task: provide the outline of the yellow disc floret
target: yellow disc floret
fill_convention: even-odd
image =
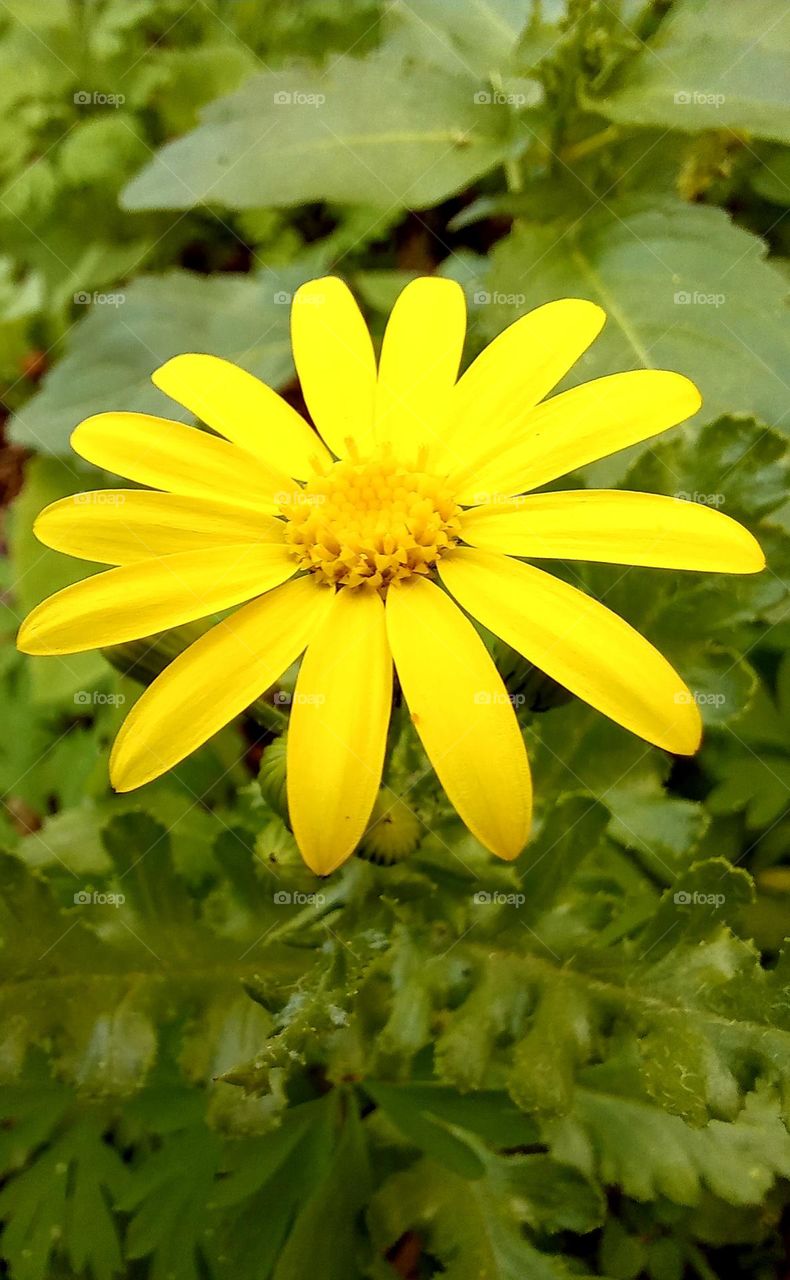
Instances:
[[[300,567],[317,573],[323,580],[336,585],[384,590],[392,583],[415,574],[428,574],[442,554],[456,542],[460,534],[459,510],[445,481],[421,470],[410,470],[390,457],[375,461],[346,460],[335,463],[326,474],[313,478],[281,508],[287,518],[286,539],[298,555]]]

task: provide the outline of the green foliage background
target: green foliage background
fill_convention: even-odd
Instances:
[[[783,1276],[790,1196],[790,970],[781,945],[790,928],[790,545],[787,297],[790,188],[790,13],[784,0],[393,0],[4,0],[0,17],[0,373],[8,419],[0,476],[7,492],[1,789],[0,1247],[10,1279],[288,1280],[447,1276],[449,1280]],[[378,335],[397,291],[412,275],[438,269],[468,289],[471,355],[523,310],[566,293],[599,301],[610,316],[604,335],[570,378],[659,365],[691,375],[706,398],[697,420],[659,440],[585,469],[578,482],[651,489],[710,502],[747,523],[768,551],[769,570],[753,580],[569,565],[566,571],[645,632],[675,662],[700,701],[707,737],[695,761],[672,761],[566,697],[500,645],[494,651],[518,704],[535,769],[537,836],[512,868],[487,857],[451,812],[402,716],[396,720],[388,783],[417,812],[424,835],[411,859],[390,867],[359,857],[325,883],[303,868],[283,815],[280,745],[289,683],[166,778],[121,798],[107,788],[107,748],[130,700],[150,672],[162,653],[21,660],[12,644],[19,616],[86,569],[37,545],[31,519],[51,499],[108,482],[69,454],[68,435],[79,418],[111,407],[178,414],[148,380],[153,368],[179,350],[206,350],[233,358],[295,398],[286,304],[300,281],[332,269],[352,282]]]

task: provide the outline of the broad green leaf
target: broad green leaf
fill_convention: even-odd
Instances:
[[[418,1147],[426,1155],[467,1180],[482,1177],[484,1166],[475,1149],[466,1142],[461,1131],[445,1124],[428,1110],[414,1105],[407,1091],[382,1085],[367,1083],[366,1090],[405,1138]]]
[[[556,1121],[547,1135],[554,1159],[574,1166],[590,1177],[595,1170],[603,1183],[622,1186],[626,1194],[638,1200],[651,1200],[663,1195],[676,1204],[693,1205],[699,1202],[704,1184],[731,1206],[754,1205],[761,1201],[777,1176],[787,1177],[790,1166],[790,1138],[773,1102],[755,1097],[733,1124],[715,1120],[699,1129],[643,1103],[585,1089],[578,1092],[575,1117]]]
[[[542,1280],[564,1280],[571,1275],[562,1257],[541,1251],[531,1243],[524,1230],[527,1225],[556,1231],[568,1226],[577,1231],[591,1231],[600,1220],[601,1208],[597,1195],[582,1179],[541,1156],[507,1159],[494,1157],[488,1161],[487,1176],[475,1181],[465,1180],[426,1160],[388,1180],[374,1198],[369,1215],[373,1237],[382,1250],[390,1249],[409,1229],[427,1237],[429,1253],[439,1259],[448,1280]],[[586,1273],[574,1271],[581,1278]]]
[[[42,1154],[7,1183],[0,1193],[0,1213],[5,1223],[0,1248],[18,1280],[49,1280],[51,1254],[56,1247],[67,1255],[75,1274],[88,1274],[95,1280],[111,1280],[123,1271],[118,1225],[107,1204],[106,1193],[119,1198],[127,1184],[128,1173],[118,1152],[104,1142],[101,1128],[93,1117],[85,1117],[66,1128]]]
[[[196,1252],[199,1238],[203,1229],[205,1208],[220,1160],[220,1145],[217,1136],[204,1127],[193,1127],[174,1134],[165,1139],[159,1151],[149,1157],[133,1178],[130,1188],[120,1200],[119,1208],[131,1215],[126,1243],[126,1254],[131,1260],[153,1255],[151,1275],[159,1280],[196,1280],[200,1273]]]
[[[401,42],[421,58],[456,73],[495,77],[513,69],[514,57],[526,22],[532,24],[538,16],[532,0],[526,4],[521,0],[481,0],[459,7],[450,0],[396,0],[389,9],[387,16]]]
[[[528,309],[562,296],[585,297],[601,305],[609,317],[602,334],[570,374],[573,383],[632,368],[663,368],[684,373],[698,385],[704,399],[699,421],[709,422],[726,413],[743,412],[786,429],[786,386],[790,380],[790,342],[786,321],[786,281],[765,258],[763,242],[732,224],[722,210],[668,200],[645,202],[635,198],[606,202],[575,222],[520,225],[494,249],[488,287],[492,300],[480,319],[491,336]],[[622,460],[627,454],[589,470],[595,484],[622,480]]]
[[[532,1120],[516,1108],[505,1093],[478,1091],[464,1095],[437,1083],[411,1082],[401,1086],[388,1085],[385,1090],[390,1099],[397,1096],[401,1110],[410,1109],[414,1114],[425,1112],[460,1131],[465,1130],[476,1135],[498,1148],[531,1145],[537,1140],[538,1132]],[[365,1083],[366,1092],[376,1091],[380,1096],[382,1085]]]
[[[704,129],[738,129],[754,135],[790,142],[790,88],[787,75],[787,60],[790,53],[790,14],[784,0],[750,0],[749,4],[720,6],[716,0],[677,0],[657,31],[603,95],[590,100],[598,112],[625,124],[652,125],[692,132]]]
[[[323,70],[300,67],[257,74],[236,93],[209,106],[198,129],[166,145],[126,188],[123,199],[127,209],[191,208],[202,203],[242,209],[263,206],[286,206],[317,200],[364,203],[386,210],[399,206],[421,208],[441,201],[502,161],[508,152],[509,111],[505,104],[475,102],[475,93],[486,92],[470,73],[455,75],[434,67],[404,63],[386,50],[365,60],[341,56]]]
[[[152,413],[183,420],[189,415],[152,386],[149,375],[173,355],[191,350],[216,354],[240,364],[275,387],[283,384],[292,374],[289,333],[289,303],[293,290],[307,276],[320,273],[320,267],[305,267],[277,275],[200,277],[185,271],[141,278],[115,296],[117,304],[97,303],[73,332],[68,351],[36,394],[15,417],[12,432],[15,439],[47,453],[67,454],[69,434],[83,417],[112,409]]]
[[[58,499],[80,490],[96,487],[97,472],[72,455],[71,459],[62,461],[52,458],[36,458],[29,464],[25,487],[12,508],[10,546],[15,582],[15,605],[19,622],[36,605],[59,589],[85,577],[100,566],[59,554],[42,545],[33,533],[33,522],[43,508]],[[60,657],[28,657],[24,660],[31,674],[33,702],[48,703],[69,699],[76,715],[83,705],[96,705],[94,695],[108,687],[109,669],[100,654],[91,652]]]
[[[366,1139],[355,1101],[347,1095],[346,1110],[331,1162],[323,1181],[318,1183],[302,1207],[281,1253],[273,1274],[274,1280],[303,1280],[315,1263],[316,1241],[321,1241],[323,1255],[321,1270],[326,1280],[356,1280],[354,1259],[356,1218],[368,1200],[371,1189],[371,1174]]]
[[[331,1196],[333,1190],[330,1169],[340,1173],[342,1167],[332,1162],[342,1158],[340,1147],[348,1151],[348,1135],[343,1132],[338,1143],[337,1096],[332,1094],[288,1109],[279,1128],[260,1137],[224,1145],[221,1175],[211,1191],[201,1245],[217,1276],[224,1280],[268,1280],[283,1248],[284,1241],[311,1197]],[[304,1239],[296,1251],[297,1266],[304,1247]],[[305,1219],[306,1232],[310,1230],[310,1218]],[[341,1197],[344,1189],[336,1188]]]
[[[553,905],[561,890],[583,862],[595,849],[604,831],[607,821],[606,807],[584,796],[565,796],[544,815],[543,821],[519,862],[519,873],[526,898],[525,918],[532,922]]]
[[[175,873],[167,828],[144,813],[124,812],[122,807],[103,832],[114,871],[85,877],[56,860],[48,881],[16,859],[4,858],[0,937],[7,960],[0,1002],[6,1033],[2,1068],[6,1078],[19,1077],[29,1047],[46,1045],[63,1076],[89,1096],[128,1095],[140,1089],[154,1064],[161,1039],[166,1035],[176,1062],[191,1079],[205,1080],[264,1040],[270,1021],[250,1002],[250,1016],[239,1019],[234,1003],[259,969],[255,948],[268,929],[262,922],[268,908],[269,930],[277,917],[277,907],[261,898],[257,917],[247,917],[244,936],[223,937],[221,916],[215,925],[195,885]],[[267,971],[273,980],[300,971],[304,959],[281,951],[279,964],[268,949]],[[62,999],[51,998],[53,989],[65,993]]]

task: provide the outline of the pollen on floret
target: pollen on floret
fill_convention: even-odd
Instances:
[[[313,477],[281,510],[286,519],[286,540],[298,557],[300,568],[316,573],[322,580],[340,586],[386,590],[392,583],[416,574],[429,575],[440,558],[460,537],[460,511],[445,481],[424,471],[407,469],[391,457],[375,461],[346,460],[335,463],[326,474]]]

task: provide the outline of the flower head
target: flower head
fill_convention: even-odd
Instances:
[[[449,279],[425,278],[406,286],[389,319],[378,364],[362,317],[346,285],[332,277],[304,284],[293,300],[292,331],[295,363],[316,431],[279,396],[245,371],[211,355],[178,355],[154,373],[154,383],[217,433],[142,414],[109,412],[86,420],[73,432],[72,447],[88,461],[148,488],[87,494],[55,503],[40,514],[35,531],[48,546],[114,567],[67,588],[35,608],[20,628],[19,648],[34,654],[59,654],[118,644],[241,605],[194,642],[144,691],[120,730],[109,764],[115,789],[129,791],[163,774],[231,720],[303,655],[292,703],[287,748],[287,805],[304,860],[327,875],[351,854],[366,831],[379,789],[392,699],[393,662],[417,732],[449,798],[468,827],[488,849],[506,860],[517,856],[527,839],[532,806],[525,746],[509,696],[470,615],[574,693],[643,738],[674,753],[693,753],[701,736],[698,707],[677,673],[645,639],[600,603],[527,561],[580,559],[672,569],[755,572],[765,565],[759,546],[747,531],[721,512],[677,499],[622,491],[529,492],[589,462],[656,435],[694,414],[701,401],[694,385],[678,373],[650,370],[612,374],[545,399],[600,332],[605,314],[591,302],[567,298],[538,308],[511,325],[457,378],[465,332],[463,291]]]

